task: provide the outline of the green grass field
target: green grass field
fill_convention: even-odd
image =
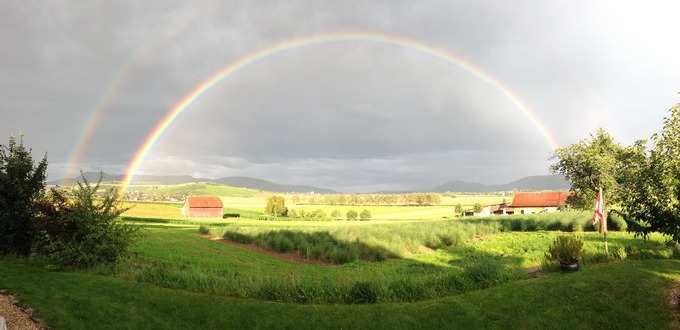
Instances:
[[[123,221],[144,226],[142,237],[133,245],[130,257],[119,263],[78,270],[56,269],[40,260],[0,257],[0,288],[13,292],[52,328],[368,328],[602,328],[671,328],[672,316],[665,299],[669,286],[680,277],[680,264],[664,236],[655,234],[645,241],[623,231],[609,233],[609,257],[604,256],[601,236],[588,225],[589,214],[580,212],[477,218],[452,217],[456,199],[465,205],[499,201],[503,196],[470,196],[444,197],[449,205],[427,206],[368,206],[288,205],[293,209],[340,211],[370,209],[371,221],[322,220],[282,218],[275,220],[262,216],[267,195],[222,190],[226,213],[239,213],[242,217],[222,219],[181,218],[181,204],[164,202],[127,202]],[[561,273],[543,259],[552,241],[559,235],[575,235],[585,241],[581,272]],[[334,243],[317,255],[306,250],[311,262],[301,262],[302,250],[291,249],[292,239],[303,238],[308,250],[324,244],[319,237],[329,237]],[[219,240],[222,236],[253,239],[268,252]],[[384,259],[344,258],[343,254],[358,250],[388,257]],[[214,239],[199,235],[199,225]],[[204,186],[211,193],[219,193],[215,187]],[[288,254],[277,254],[272,251],[293,251]],[[617,222],[611,229],[622,229]]]
[[[469,258],[495,258],[517,269],[541,264],[538,256],[557,233],[547,232],[493,234],[457,247],[405,258],[392,259],[382,263],[358,262],[340,266],[325,266],[302,264],[208,240],[196,234],[195,229],[149,228],[144,239],[134,247],[135,256],[124,264],[83,271],[51,271],[39,263],[7,258],[0,259],[0,286],[16,294],[21,302],[33,307],[38,317],[54,328],[222,328],[226,327],[241,328],[415,328],[459,327],[512,328],[670,328],[671,314],[665,299],[670,284],[680,277],[680,262],[667,257],[661,236],[645,243],[624,233],[612,233],[612,245],[632,245],[660,253],[647,255],[651,259],[616,261],[600,264],[587,264],[581,272],[568,274],[554,273],[536,278],[521,275],[486,289],[474,288],[441,296],[425,297],[414,302],[381,302],[364,305],[326,304],[322,302],[269,302],[286,300],[247,294],[261,280],[267,290],[274,294],[278,292],[272,281],[308,284],[296,287],[298,296],[313,283],[321,285],[334,284],[334,288],[357,281],[375,281],[385,283],[405,278],[424,280],[463,272]],[[600,250],[599,240],[596,233],[583,233],[587,251]]]

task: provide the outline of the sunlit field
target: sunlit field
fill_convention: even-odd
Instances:
[[[359,212],[366,210],[371,211],[371,220],[423,220],[446,219],[455,217],[455,206],[459,205],[465,209],[471,209],[475,204],[486,205],[496,204],[511,200],[512,196],[493,195],[445,194],[441,195],[441,203],[437,205],[421,206],[358,205],[353,205],[293,204],[293,194],[282,194],[286,199],[288,209],[297,212],[303,211],[308,213],[320,210],[330,219],[332,214],[335,210],[342,216],[338,218],[345,218],[346,213],[351,210]],[[155,186],[132,186],[131,191],[143,192],[167,200],[170,196],[209,195],[217,196],[222,199],[226,213],[238,213],[241,218],[256,218],[264,215],[262,211],[265,207],[267,198],[273,194],[247,189],[221,185],[198,184]],[[131,201],[124,203],[124,207],[131,209],[123,214],[129,217],[181,219],[181,202],[164,201],[160,202],[144,201],[145,202]]]

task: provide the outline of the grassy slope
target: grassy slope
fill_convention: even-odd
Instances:
[[[365,305],[302,305],[275,303],[200,294],[133,283],[111,277],[73,272],[51,272],[11,260],[0,259],[0,286],[14,292],[22,302],[31,305],[40,317],[52,327],[59,329],[126,328],[301,328],[581,328],[634,328],[663,329],[669,327],[671,316],[665,304],[666,289],[679,277],[680,260],[652,260],[616,263],[594,267],[575,274],[556,274],[548,277],[515,282],[498,287],[435,300],[412,303]]]

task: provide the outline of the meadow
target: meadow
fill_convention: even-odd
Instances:
[[[594,313],[588,305],[607,304],[591,326],[596,327],[602,319],[610,319],[615,327],[667,328],[673,317],[664,300],[668,287],[680,277],[675,248],[666,244],[668,238],[655,233],[645,241],[626,232],[621,222],[612,218],[608,240],[610,256],[604,255],[602,238],[591,226],[589,214],[575,211],[544,214],[488,217],[457,217],[452,214],[454,206],[361,206],[293,205],[288,207],[330,210],[371,209],[371,220],[273,218],[262,215],[266,195],[257,194],[249,196],[222,196],[227,212],[239,213],[240,218],[212,219],[184,218],[178,215],[182,204],[163,202],[125,202],[130,209],[120,219],[143,227],[141,238],[134,244],[130,256],[117,264],[77,270],[57,268],[38,259],[0,258],[0,284],[35,309],[37,316],[56,328],[89,328],[91,324],[100,324],[120,313],[131,313],[117,327],[173,328],[190,327],[220,328],[224,327],[299,328],[338,327],[382,328],[439,327],[455,324],[461,327],[575,327],[574,315],[585,316]],[[584,253],[579,273],[562,273],[544,257],[552,241],[560,235],[575,235],[584,241]],[[641,315],[624,314],[631,308],[639,309]],[[471,195],[467,203],[479,203]],[[515,313],[524,313],[521,321]]]

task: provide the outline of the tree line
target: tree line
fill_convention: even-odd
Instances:
[[[297,194],[290,197],[292,204],[299,205],[340,205],[363,206],[377,205],[398,206],[428,206],[441,204],[441,196],[436,193],[409,193],[405,194],[310,194]]]

